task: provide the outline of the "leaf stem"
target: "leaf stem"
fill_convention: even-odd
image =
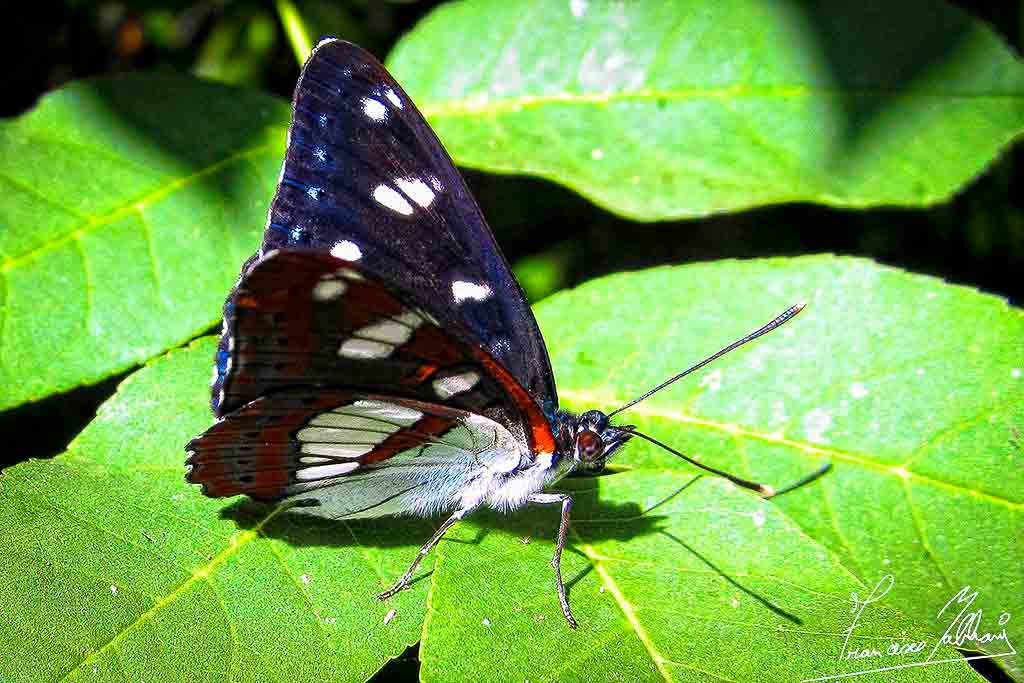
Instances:
[[[304,64],[313,49],[313,44],[307,27],[292,0],[275,0],[275,4],[282,26],[300,66]]]

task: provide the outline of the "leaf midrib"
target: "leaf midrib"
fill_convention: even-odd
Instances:
[[[429,119],[465,117],[518,113],[524,109],[555,105],[602,105],[633,101],[656,103],[666,101],[686,101],[706,99],[774,98],[784,100],[815,97],[832,98],[849,97],[858,98],[945,99],[968,100],[1004,100],[1024,102],[1024,93],[940,93],[881,88],[840,89],[799,85],[783,85],[754,87],[747,85],[731,85],[718,88],[653,89],[649,88],[609,92],[575,93],[569,92],[494,98],[485,93],[442,102],[422,102],[420,111]]]
[[[252,540],[259,537],[264,526],[288,507],[279,505],[261,519],[256,525],[232,538],[230,544],[205,564],[191,572],[189,578],[155,602],[152,606],[143,612],[131,623],[121,629],[102,646],[94,650],[77,665],[72,668],[60,679],[61,683],[68,680],[76,672],[122,640],[130,633],[187,592],[192,586],[200,581],[207,581],[212,573]]]
[[[671,411],[660,411],[648,406],[639,405],[630,410],[645,416],[673,420],[724,433],[732,437],[746,437],[789,447],[811,455],[828,457],[897,476],[905,489],[910,479],[963,492],[1014,509],[1024,508],[1022,504],[955,484],[938,480],[905,470],[906,476],[897,474],[892,467],[875,463],[860,456],[836,449],[823,448],[800,441],[772,435]],[[576,529],[571,527],[581,549],[612,594],[624,616],[667,682],[672,680],[662,665],[672,662],[663,657],[654,646],[628,601],[619,591],[609,571],[601,565],[601,561],[607,559],[588,545],[584,544]],[[586,392],[562,391],[560,396],[594,405],[615,407],[625,402],[608,396],[599,396]],[[842,557],[828,549],[839,567],[857,582],[863,584],[863,579],[855,568],[847,566]],[[796,519],[779,508],[774,508],[781,516],[812,541],[824,546],[822,542],[806,532]],[[951,579],[939,564],[937,558],[929,552],[936,567],[948,584]],[[918,528],[922,541],[927,544],[923,531]],[[913,515],[914,506],[908,497]],[[918,523],[915,517],[914,522],[916,528]]]
[[[880,472],[904,480],[914,480],[921,483],[962,493],[1015,510],[1024,510],[1024,502],[1015,501],[976,489],[924,475],[907,469],[903,465],[891,466],[872,461],[860,455],[834,448],[827,448],[790,438],[757,431],[734,424],[728,424],[679,412],[659,410],[648,406],[639,405],[629,409],[635,413],[648,417],[666,419],[711,430],[735,437],[742,437],[787,447],[812,456],[829,458]],[[615,407],[626,402],[609,396],[561,389],[560,395],[571,400],[585,402],[589,405]]]
[[[611,574],[606,570],[598,553],[588,544],[583,543],[577,531],[572,527],[572,532],[578,541],[578,546],[590,561],[603,584],[608,588],[624,616],[646,651],[663,679],[667,682],[671,682],[672,678],[665,666],[667,660],[657,649],[633,610],[632,606],[622,593]]]
[[[43,242],[25,251],[13,253],[0,262],[0,272],[7,272],[43,253],[80,238],[98,228],[107,225],[124,216],[137,211],[141,213],[150,205],[177,191],[182,189],[237,162],[256,156],[273,148],[273,142],[266,142],[229,155],[218,161],[204,167],[191,174],[174,178],[160,185],[141,196],[127,200],[112,210],[100,216],[78,215],[66,207],[62,207],[65,211],[83,220],[64,233]]]
[[[731,683],[735,683],[733,679],[664,657],[656,647],[633,609],[632,605],[621,592],[611,573],[602,563],[612,561],[622,561],[623,558],[609,557],[599,552],[590,545],[583,543],[577,528],[573,524],[570,529],[580,548],[614,598],[620,610],[655,664],[660,674],[667,683],[674,681],[671,674],[664,665],[669,664],[716,678]],[[815,544],[822,546],[840,568],[857,584],[866,587],[858,573],[844,563],[841,557],[805,531],[796,520],[779,508],[774,508],[777,514],[792,525],[793,529]],[[807,592],[811,589],[789,582],[784,582]],[[764,577],[777,581],[776,577]],[[838,596],[828,596],[834,598]]]

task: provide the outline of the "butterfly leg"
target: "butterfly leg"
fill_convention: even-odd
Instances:
[[[379,594],[378,598],[383,601],[388,599],[400,591],[407,587],[420,563],[441,540],[450,527],[474,510],[476,508],[464,508],[456,511],[440,526],[430,540],[422,546],[408,570],[391,588]]]
[[[561,518],[555,551],[551,563],[555,573],[558,595],[562,611],[571,628],[577,628],[578,624],[572,614],[567,597],[564,583],[562,578],[560,566],[562,552],[565,546],[569,523],[572,500],[570,495],[562,493],[537,493],[529,496],[528,501],[537,504],[561,504]]]

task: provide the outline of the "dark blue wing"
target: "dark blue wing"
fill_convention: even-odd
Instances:
[[[411,100],[377,60],[361,48],[341,40],[325,39],[316,46],[296,85],[288,147],[280,181],[270,212],[261,250],[255,258],[276,249],[313,249],[358,263],[361,269],[416,295],[435,319],[476,337],[467,341],[479,345],[513,375],[547,414],[558,405],[548,354],[534,317],[523,294],[469,190],[437,138]]]

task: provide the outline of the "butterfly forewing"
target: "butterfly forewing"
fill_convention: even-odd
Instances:
[[[292,124],[281,179],[270,212],[261,250],[250,263],[277,249],[307,249],[356,263],[360,270],[386,283],[400,283],[406,291],[419,293],[423,312],[465,344],[482,349],[521,386],[544,411],[552,412],[558,404],[545,345],[528,305],[477,206],[446,152],[406,94],[371,55],[352,44],[331,39],[320,42],[303,70],[295,90]],[[227,324],[220,349],[213,398],[214,411],[220,416],[260,396],[283,373],[252,371],[245,379],[231,377],[240,365],[232,362],[232,329]],[[274,359],[289,366],[285,375],[319,373],[329,360],[315,355],[326,348],[313,345],[311,358]],[[385,370],[378,370],[371,385],[380,386],[386,371],[407,378],[398,359]],[[293,351],[305,351],[310,340],[288,333]],[[337,321],[348,331],[360,321],[342,316]],[[226,322],[236,313],[230,299],[225,309]],[[353,344],[371,354],[371,340]],[[287,294],[281,294],[281,308],[286,309]],[[345,315],[359,315],[350,306]],[[319,330],[329,321],[316,321]]]
[[[547,420],[537,405],[501,365],[468,339],[472,336],[454,324],[442,325],[412,293],[386,285],[356,263],[317,251],[284,249],[267,254],[249,268],[231,297],[225,317],[225,335],[229,342],[227,358],[218,370],[215,403],[228,419],[253,396],[263,396],[282,389],[304,387],[311,396],[324,388],[344,388],[436,403],[480,414],[498,422],[538,452],[551,452],[554,448]]]

